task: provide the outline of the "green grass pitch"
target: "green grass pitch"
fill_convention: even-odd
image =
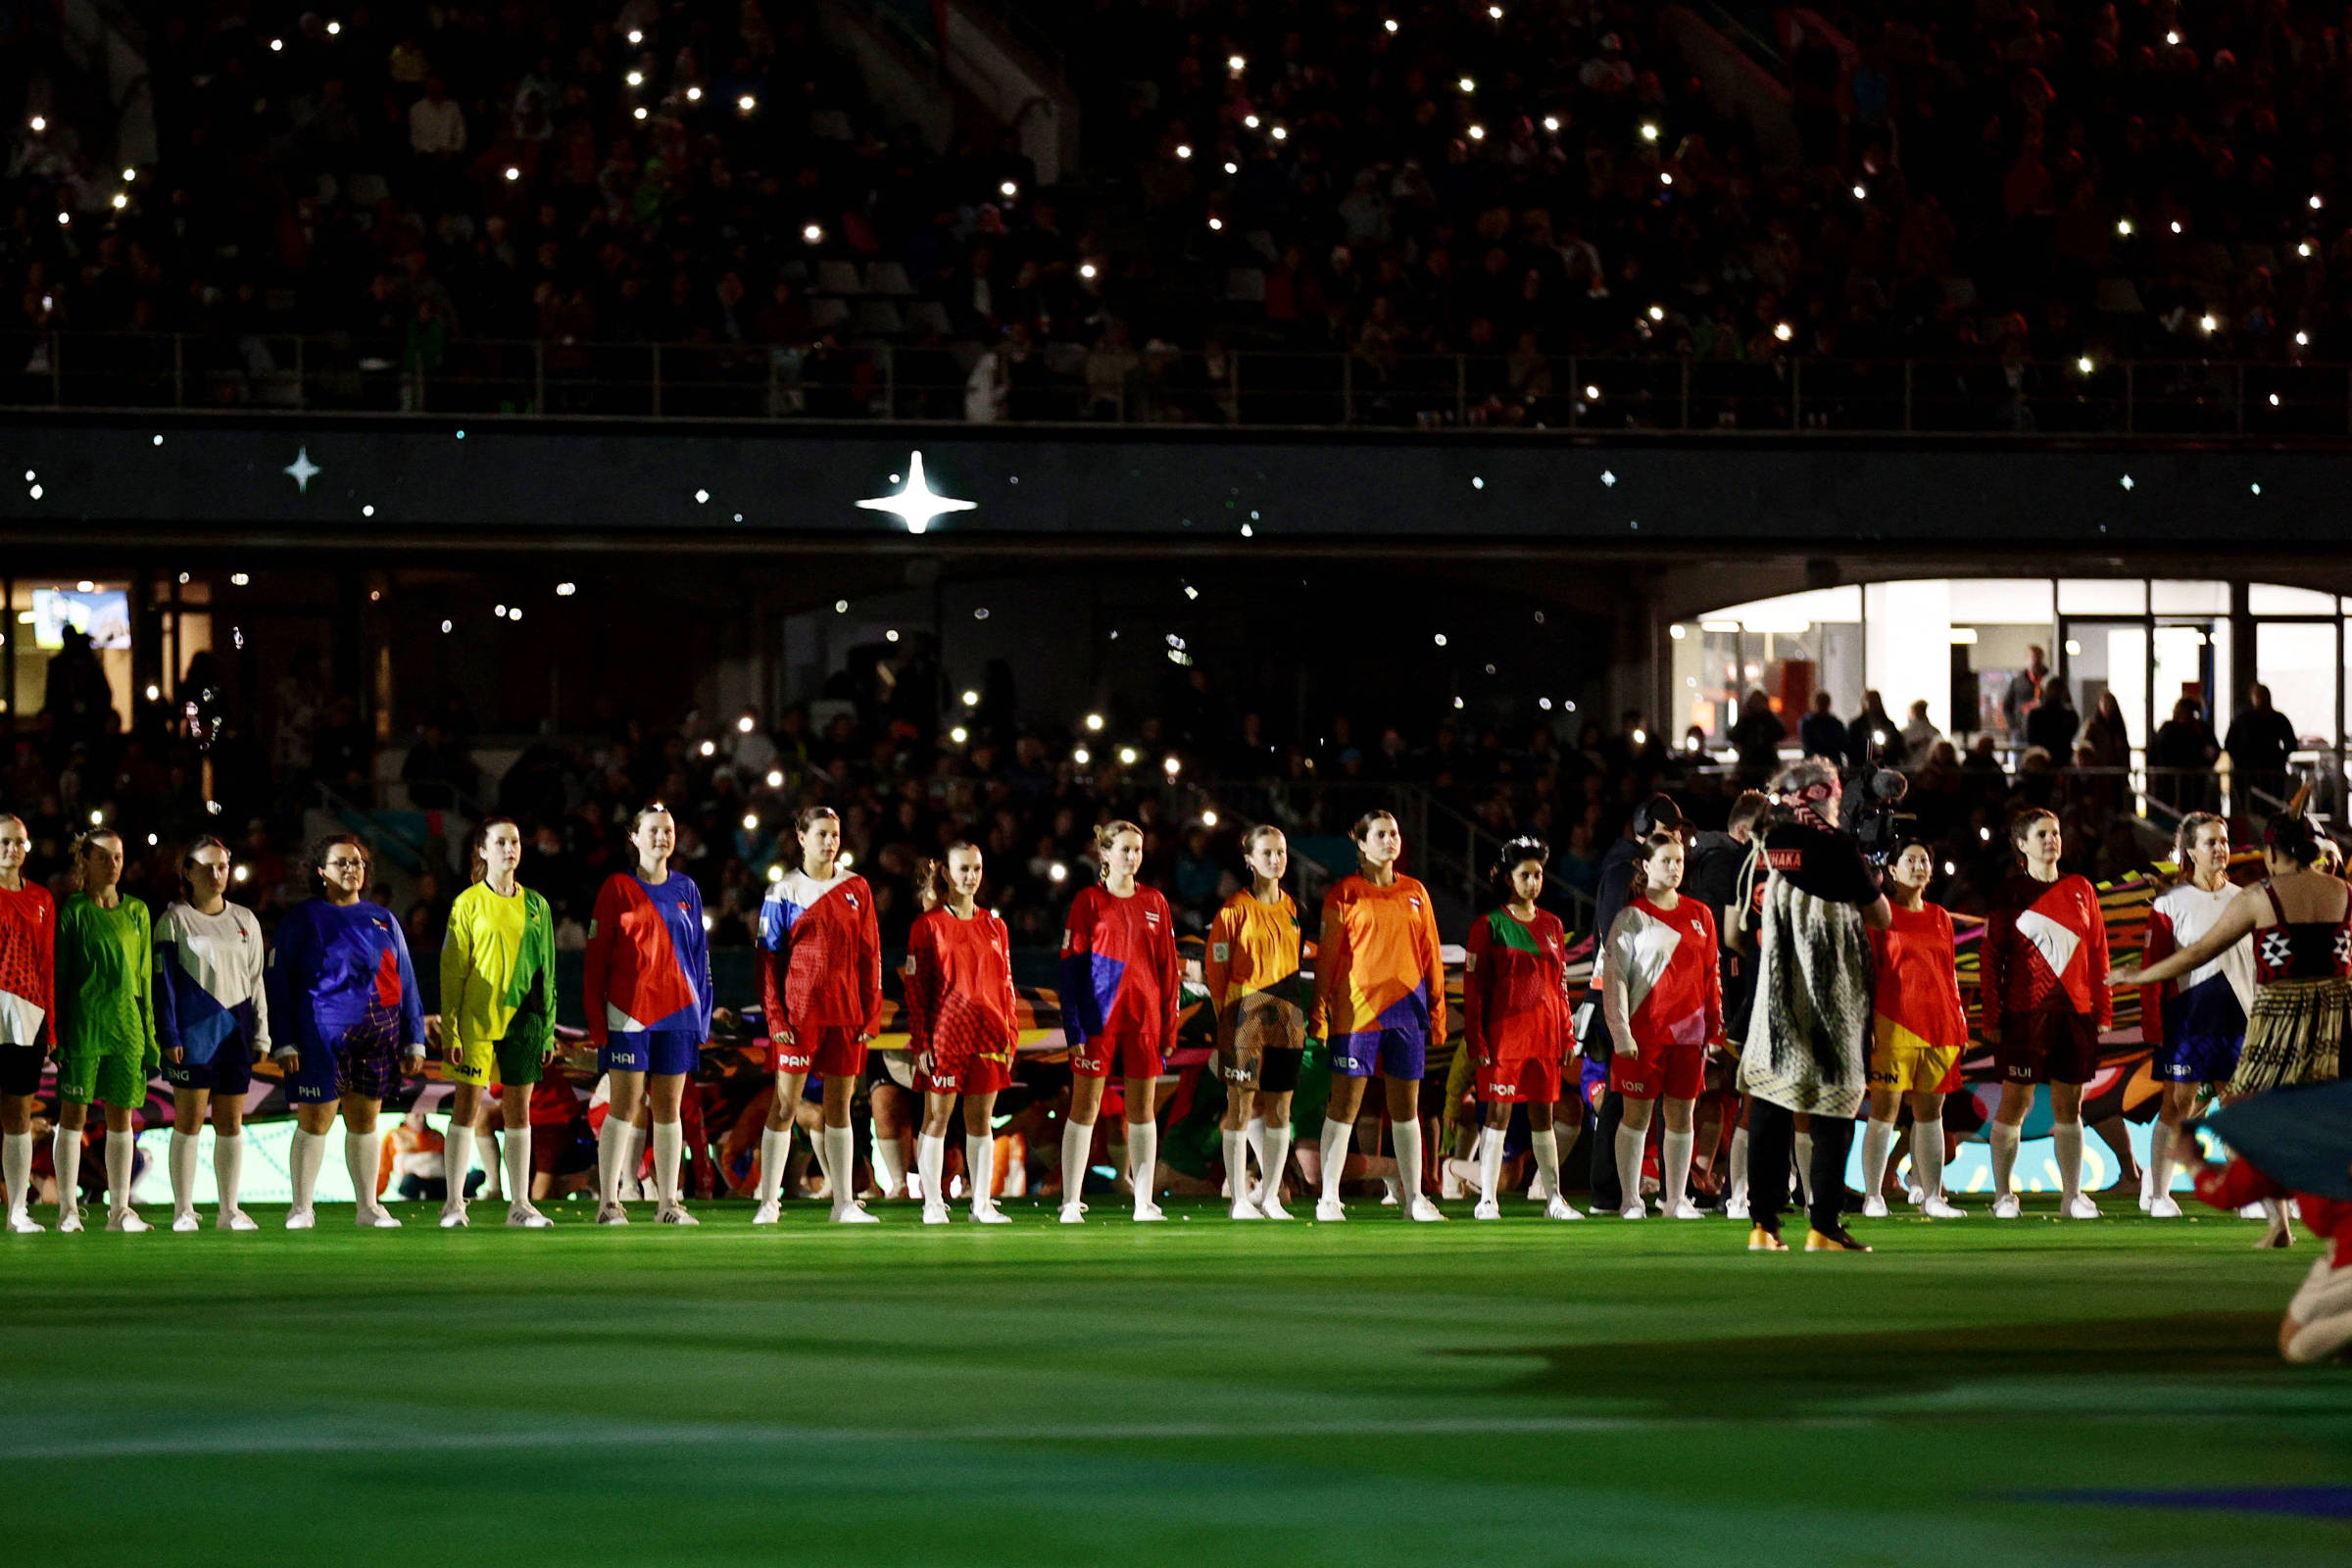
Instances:
[[[2025,1222],[1856,1222],[1875,1255],[1748,1255],[1730,1221],[1551,1224],[1518,1201],[1503,1222],[1414,1226],[1366,1201],[1345,1226],[1232,1224],[1217,1205],[1169,1203],[1170,1224],[1136,1228],[1106,1196],[1083,1229],[1016,1200],[1014,1227],[924,1229],[911,1205],[880,1204],[881,1227],[834,1229],[804,1203],[776,1230],[750,1229],[748,1204],[703,1204],[701,1228],[592,1228],[575,1204],[555,1231],[438,1231],[426,1206],[399,1204],[404,1231],[361,1234],[331,1208],[314,1233],[215,1234],[0,1237],[0,1429],[12,1560],[51,1568],[79,1563],[856,1564],[1873,1564],[2002,1568],[2044,1563],[2352,1563],[2352,1370],[2280,1365],[2274,1325],[2315,1250],[2258,1254],[2243,1221],[2057,1223],[2044,1197]],[[2192,1493],[2296,1493],[2299,1510],[2172,1505]],[[2059,1494],[2168,1494],[2162,1502]]]

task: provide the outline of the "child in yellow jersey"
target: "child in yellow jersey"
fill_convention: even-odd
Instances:
[[[1298,1083],[1308,995],[1301,968],[1302,935],[1297,906],[1279,885],[1287,869],[1287,839],[1280,829],[1262,824],[1248,836],[1246,861],[1252,875],[1252,888],[1230,899],[1213,921],[1208,937],[1203,974],[1215,1017],[1219,1071],[1226,1081],[1227,1102],[1221,1126],[1233,1219],[1289,1219],[1279,1200],[1291,1140],[1291,1098]],[[1249,1181],[1245,1150],[1255,1156],[1262,1178],[1254,1190]]]
[[[551,908],[542,895],[520,887],[516,879],[522,849],[518,827],[509,818],[490,817],[473,833],[473,883],[455,900],[442,952],[441,1028],[448,1075],[455,1087],[444,1155],[449,1185],[440,1223],[445,1229],[467,1225],[465,1182],[472,1161],[477,1117],[485,1121],[484,1092],[493,1075],[506,1090],[500,1107],[505,1129],[504,1164],[510,1196],[509,1226],[542,1228],[551,1223],[530,1201],[531,1163],[530,1091],[555,1054],[554,940]]]

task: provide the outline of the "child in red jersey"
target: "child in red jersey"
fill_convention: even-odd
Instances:
[[[13,814],[0,814],[0,1152],[8,1198],[7,1229],[24,1234],[43,1229],[29,1214],[34,1146],[32,1119],[44,1062],[55,1043],[54,950],[57,915],[52,896],[44,887],[25,881],[22,871],[30,847],[25,824]]]
[[[1463,981],[1464,1036],[1477,1070],[1477,1096],[1487,1106],[1478,1158],[1481,1192],[1474,1218],[1499,1219],[1497,1192],[1505,1136],[1513,1104],[1526,1105],[1536,1159],[1547,1197],[1546,1216],[1556,1221],[1583,1218],[1558,1192],[1558,1151],[1551,1112],[1562,1092],[1562,1067],[1573,1039],[1566,987],[1565,931],[1557,917],[1537,907],[1549,852],[1543,840],[1527,837],[1507,843],[1492,877],[1506,903],[1472,923],[1467,941]]]
[[[1156,1083],[1175,1039],[1179,984],[1172,911],[1158,891],[1136,884],[1144,854],[1143,832],[1132,822],[1114,821],[1098,828],[1095,841],[1102,880],[1073,899],[1063,941],[1060,1005],[1073,1075],[1070,1108],[1064,1130],[1062,1224],[1083,1223],[1082,1185],[1106,1081],[1115,1070],[1123,1079],[1129,1165],[1137,1222],[1157,1222],[1165,1217],[1152,1199],[1157,1164]]]
[[[1701,901],[1679,896],[1686,854],[1678,837],[1651,844],[1636,870],[1629,900],[1611,927],[1603,966],[1603,1009],[1614,1049],[1609,1067],[1610,1087],[1624,1098],[1624,1117],[1615,1139],[1615,1157],[1624,1198],[1621,1218],[1647,1217],[1640,1186],[1643,1148],[1652,1113],[1663,1099],[1666,1124],[1662,1142],[1662,1213],[1683,1220],[1705,1217],[1686,1197],[1693,1144],[1692,1108],[1703,1086],[1705,1052],[1724,1038],[1716,921]]]
[[[2096,891],[2083,876],[2061,874],[2058,861],[2063,847],[2059,819],[2045,808],[2023,811],[2012,821],[2011,838],[2023,864],[1996,893],[1984,926],[1981,964],[1981,1031],[2003,1074],[2002,1098],[1988,1129],[1995,1192],[1994,1218],[2018,1218],[2023,1207],[2011,1185],[2023,1124],[2040,1082],[2050,1087],[2053,1142],[2063,1189],[2060,1210],[2068,1218],[2096,1219],[2100,1210],[2082,1190],[2082,1088],[2096,1073],[2099,1034],[2113,1022],[2106,930]]]
[[[815,1151],[826,1177],[834,1223],[879,1223],[855,1201],[855,1147],[852,1126],[852,1097],[865,1070],[868,1043],[879,1033],[882,1011],[880,942],[873,891],[864,879],[842,866],[840,818],[829,807],[809,807],[796,821],[797,862],[789,873],[771,884],[762,905],[757,957],[765,1019],[775,1058],[776,1088],[761,1143],[759,1201],[752,1224],[775,1224],[779,1217],[779,1182],[790,1155],[793,1116],[811,1071],[823,1080],[824,1123]]]
[[[1945,1094],[1958,1085],[1958,1063],[1968,1042],[1967,1022],[1958,988],[1954,930],[1948,911],[1924,900],[1936,866],[1926,844],[1913,840],[1903,845],[1888,868],[1891,925],[1868,931],[1873,956],[1873,1043],[1868,1074],[1870,1116],[1863,1138],[1864,1216],[1886,1217],[1887,1209],[1882,1189],[1903,1098],[1908,1095],[1913,1109],[1912,1156],[1924,1213],[1931,1218],[1964,1218],[1964,1211],[1947,1201],[1942,1185],[1944,1151],[1942,1105]]]
[[[917,1154],[926,1224],[949,1223],[944,1173],[947,1136],[958,1094],[962,1096],[971,1220],[980,1224],[1010,1223],[995,1205],[993,1108],[998,1093],[1009,1086],[1018,1031],[1017,1001],[1009,962],[1008,934],[1003,919],[975,903],[984,872],[982,851],[961,841],[948,848],[942,860],[927,861],[917,879],[917,899],[926,911],[913,922],[904,972],[908,1030],[925,1102]]]

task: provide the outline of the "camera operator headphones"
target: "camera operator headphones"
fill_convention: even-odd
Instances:
[[[1690,824],[1671,797],[1662,792],[1649,798],[1637,808],[1632,819],[1635,837],[1645,842],[1661,829],[1687,833]]]

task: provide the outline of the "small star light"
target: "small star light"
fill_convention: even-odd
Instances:
[[[2122,488],[2129,491],[2134,488],[2134,483],[2131,475],[2127,474],[2122,476],[2120,483]]]
[[[1605,470],[1600,476],[1600,482],[1606,487],[1613,487],[1618,481],[1613,471]]]
[[[280,471],[296,479],[299,494],[307,494],[307,484],[323,469],[309,460],[306,447],[298,449],[297,459]]]
[[[921,534],[942,514],[975,509],[977,503],[950,498],[932,490],[926,482],[920,451],[912,451],[905,481],[897,495],[860,500],[856,503],[859,509],[889,513],[900,516],[910,533]]]

